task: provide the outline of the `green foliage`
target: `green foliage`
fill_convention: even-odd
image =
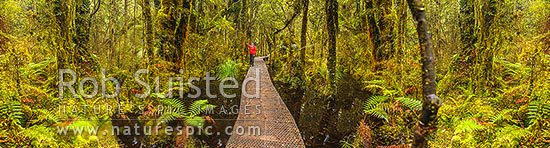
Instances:
[[[410,98],[400,97],[396,97],[398,98],[393,98],[395,99],[402,103],[402,104],[410,109],[415,110],[422,110],[422,102],[418,100]]]
[[[471,119],[467,119],[460,121],[456,127],[454,133],[457,134],[468,133],[480,131],[485,129],[485,127],[481,125],[480,125],[476,122]]]
[[[531,125],[537,122],[539,122],[550,119],[550,104],[546,103],[541,103],[537,101],[534,101],[529,103],[529,109],[528,107],[527,117],[529,120],[529,124]]]
[[[202,127],[204,124],[204,118],[199,116],[202,113],[204,113],[211,110],[215,108],[217,106],[210,104],[208,104],[208,100],[199,100],[195,101],[185,110],[183,103],[179,100],[175,98],[166,98],[162,100],[163,104],[164,104],[173,108],[174,109],[164,112],[157,120],[158,124],[167,123],[173,120],[178,119],[184,119],[187,124],[191,126]]]
[[[236,77],[240,74],[239,69],[239,64],[232,60],[228,60],[220,65],[219,65],[217,70],[217,74],[216,76],[218,80],[222,80],[225,78],[231,77],[232,78],[238,78]]]
[[[378,118],[383,119],[389,122],[390,118],[390,114],[388,113],[394,112],[395,108],[400,108],[400,106],[393,104],[392,105],[392,100],[395,100],[399,102],[404,106],[412,110],[421,110],[422,106],[422,102],[411,98],[401,97],[392,98],[387,96],[371,96],[363,105],[363,111],[368,114],[372,115]]]
[[[0,104],[0,114],[2,118],[4,121],[2,122],[9,122],[8,124],[4,123],[5,124],[9,126],[15,126],[19,128],[21,128],[21,121],[23,118],[24,113],[23,112],[21,105],[21,103],[17,101],[10,101],[12,102],[8,102]]]

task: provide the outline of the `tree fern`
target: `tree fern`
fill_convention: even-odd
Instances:
[[[375,116],[375,117],[383,119],[389,122],[390,117],[389,113],[394,111],[394,105],[389,103],[388,100],[391,98],[387,96],[372,96],[364,103],[363,108],[365,113]],[[422,108],[422,102],[414,99],[403,97],[402,97],[393,98],[405,106],[412,110],[421,110]],[[384,95],[394,95],[397,93],[390,91],[385,91]]]

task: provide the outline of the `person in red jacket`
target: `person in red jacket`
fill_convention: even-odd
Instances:
[[[254,58],[256,54],[256,43],[252,43],[251,45],[247,44],[245,44],[249,47],[250,61],[250,65],[253,66],[254,66]]]

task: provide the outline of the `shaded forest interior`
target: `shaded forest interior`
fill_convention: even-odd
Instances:
[[[223,98],[218,88],[226,77],[233,77],[241,85],[249,67],[249,50],[246,44],[256,43],[258,51],[256,56],[270,56],[267,65],[272,80],[295,120],[307,147],[520,147],[550,147],[550,132],[550,0],[265,0],[0,0],[0,126],[0,147],[207,147],[224,147],[230,135],[210,135],[187,133],[180,135],[158,134],[121,135],[112,134],[111,128],[117,126],[189,126],[197,131],[213,125],[213,131],[223,132],[225,127],[233,125],[237,116],[231,107],[240,105],[241,87],[226,90],[237,95],[233,98]],[[60,69],[72,69],[78,78],[73,88],[84,90],[71,97],[69,88],[61,88],[66,96],[60,97],[60,79],[70,80],[72,77],[60,77]],[[137,69],[147,69],[148,73],[138,77],[149,84],[159,84],[159,93],[154,86],[149,96],[141,98],[135,95],[145,93],[145,87],[134,79]],[[59,127],[100,127],[98,133],[70,134],[59,134]],[[85,81],[84,77],[117,79],[121,84],[119,88],[112,82],[100,83],[98,88]],[[174,76],[186,80],[193,77],[203,78],[208,74],[216,78],[210,83],[203,80],[191,82],[180,81],[168,84]],[[219,95],[213,97],[204,93],[196,98],[181,97],[198,92],[190,84],[198,87],[201,91]],[[92,109],[86,110],[82,107],[115,107],[98,114]],[[166,110],[163,106],[183,106],[184,112]],[[100,90],[108,92],[120,91],[115,97],[108,98]],[[93,97],[86,97],[95,90],[100,89],[99,94]],[[214,114],[208,114],[208,108],[216,110]]]

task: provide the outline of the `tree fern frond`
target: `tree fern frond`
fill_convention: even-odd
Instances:
[[[391,104],[387,103],[380,103],[375,107],[383,110],[387,113],[388,112],[392,112],[393,106]]]

